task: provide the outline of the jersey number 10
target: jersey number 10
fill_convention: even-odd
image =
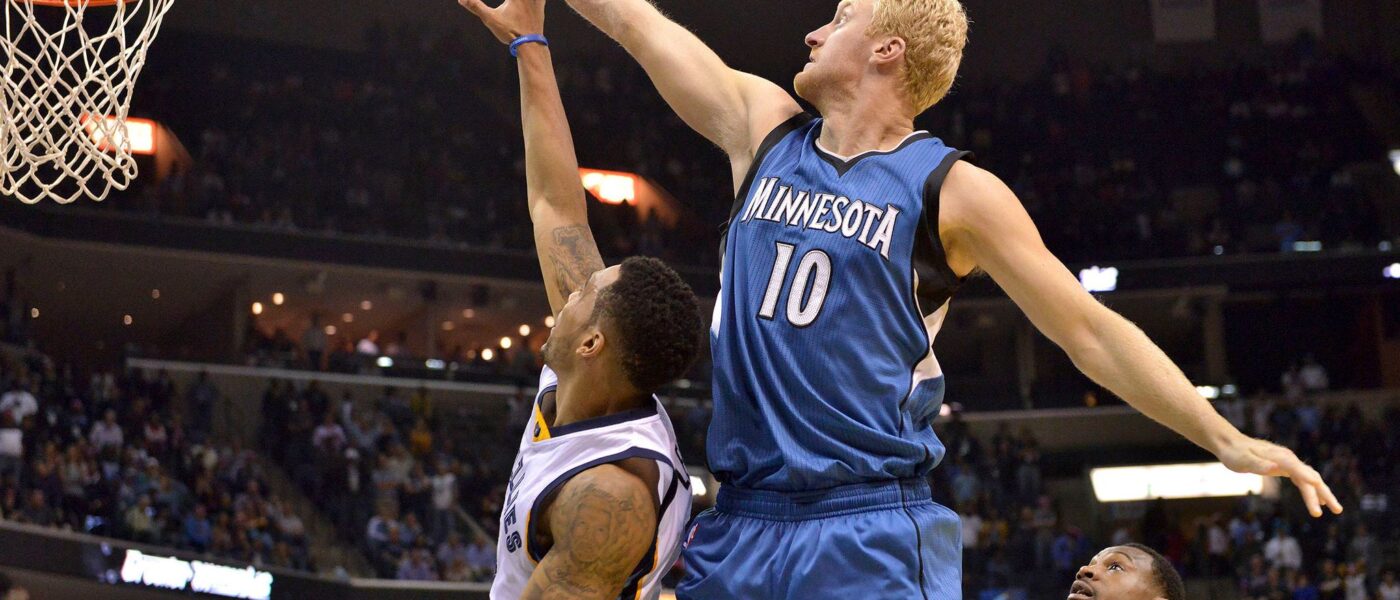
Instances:
[[[818,318],[828,294],[832,271],[831,259],[824,251],[817,249],[804,254],[798,264],[786,305],[786,317],[794,327],[803,328],[811,325]],[[782,290],[796,249],[794,245],[778,242],[776,246],[777,255],[758,317],[768,320],[774,319]]]

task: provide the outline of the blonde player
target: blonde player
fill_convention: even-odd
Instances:
[[[1247,437],[1218,415],[1168,357],[1131,323],[1096,301],[1046,248],[1018,198],[996,176],[960,160],[964,155],[914,127],[914,118],[944,98],[957,75],[969,24],[958,0],[841,0],[831,20],[808,34],[809,60],[794,80],[794,88],[821,116],[808,115],[782,87],[730,68],[694,35],[666,18],[649,0],[567,0],[583,16],[626,48],[683,120],[729,155],[736,198],[725,233],[721,292],[711,327],[715,409],[706,452],[722,486],[716,509],[698,517],[683,557],[688,572],[677,593],[682,598],[918,598],[942,600],[961,597],[961,548],[956,514],[932,502],[924,478],[945,453],[931,426],[944,396],[944,378],[932,348],[953,296],[975,271],[990,275],[1043,333],[1063,348],[1084,373],[1144,413],[1216,455],[1232,470],[1292,478],[1312,514],[1342,509],[1319,475],[1285,448]],[[752,2],[734,18],[757,19],[781,3]]]
[[[508,487],[499,533],[498,570],[491,592],[493,600],[658,598],[663,573],[675,562],[692,505],[689,484],[670,421],[652,391],[686,372],[699,351],[703,325],[694,293],[674,271],[656,259],[632,258],[605,269],[586,219],[586,209],[573,146],[543,32],[544,0],[509,0],[494,10],[478,0],[459,0],[518,56],[527,167],[528,198],[542,272],[556,323],[544,348],[545,363],[531,422],[523,436]]]

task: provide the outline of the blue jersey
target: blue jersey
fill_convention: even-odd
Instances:
[[[711,330],[714,365],[714,414],[707,443],[710,467],[721,481],[747,488],[781,491],[810,491],[846,484],[923,476],[941,460],[945,450],[931,429],[944,395],[944,380],[931,346],[961,279],[949,268],[938,235],[938,194],[948,170],[962,155],[926,132],[914,132],[895,149],[843,159],[817,146],[823,120],[801,114],[774,130],[761,145],[725,229],[720,293]]]

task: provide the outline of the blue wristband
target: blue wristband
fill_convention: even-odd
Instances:
[[[518,48],[522,45],[529,43],[539,43],[545,46],[550,46],[548,41],[543,34],[527,34],[516,38],[510,45],[510,52],[513,57],[518,57]]]

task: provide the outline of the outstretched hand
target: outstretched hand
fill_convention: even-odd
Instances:
[[[531,34],[542,34],[544,25],[544,12],[546,0],[506,0],[494,9],[483,0],[457,0],[459,4],[481,20],[498,40],[505,44],[509,44],[521,36]]]
[[[1271,477],[1287,477],[1298,487],[1309,513],[1314,517],[1322,517],[1324,507],[1328,507],[1333,514],[1340,514],[1343,510],[1340,503],[1316,470],[1304,463],[1290,449],[1262,440],[1244,437],[1238,442],[1231,444],[1220,451],[1218,457],[1226,467],[1236,472],[1256,474]]]

